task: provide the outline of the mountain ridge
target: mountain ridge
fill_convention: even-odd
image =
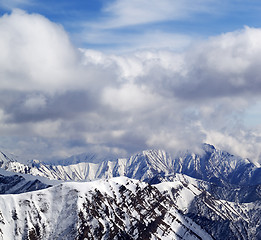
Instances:
[[[4,239],[12,236],[16,239],[99,239],[182,239],[186,240],[205,239],[213,239],[208,233],[186,216],[179,212],[168,196],[164,195],[156,188],[146,183],[124,177],[119,177],[108,180],[99,180],[94,182],[76,183],[65,183],[43,190],[15,195],[0,195],[0,235]]]
[[[52,165],[45,164],[39,161],[33,161],[27,165],[14,160],[6,159],[0,163],[0,167],[10,171],[42,176],[51,179],[77,181],[90,181],[102,178],[108,178],[120,176],[126,176],[130,178],[137,179],[148,182],[154,181],[156,184],[159,178],[177,173],[182,173],[195,178],[212,182],[221,186],[228,184],[245,185],[255,185],[261,183],[261,169],[247,159],[242,158],[217,149],[213,145],[204,144],[202,148],[202,153],[198,154],[187,152],[180,153],[180,155],[173,158],[166,152],[162,150],[147,150],[136,154],[128,158],[119,158],[115,160],[106,159],[98,163],[88,162],[82,162],[71,165]]]
[[[261,205],[261,200],[249,203],[238,203],[217,199],[206,190],[199,188],[200,180],[194,179],[178,173],[173,180],[153,185],[123,176],[109,179],[103,179],[91,182],[67,182],[42,190],[15,195],[9,194],[0,196],[0,238],[5,239],[11,236],[15,239],[137,239],[215,239],[219,240],[234,239],[258,240],[261,235],[260,223]]]
[[[255,178],[258,174],[259,168],[247,160],[217,149],[210,145],[204,145],[201,154],[184,152],[174,159],[163,150],[146,150],[127,158],[120,158],[115,161],[106,160],[99,163],[83,162],[69,166],[44,164],[39,161],[34,161],[27,165],[18,162],[14,159],[2,154],[0,158],[1,171],[9,170],[21,172],[26,176],[36,178],[29,174],[39,175],[55,179],[60,178],[70,182],[62,183],[46,189],[25,193],[0,195],[0,238],[6,239],[7,234],[13,234],[14,239],[52,239],[56,238],[67,239],[197,239],[230,239],[259,240],[261,235],[261,185]],[[6,181],[16,181],[19,177],[12,177],[10,171]],[[79,181],[90,181],[78,183],[71,181],[75,179]],[[7,183],[6,189],[10,187]]]

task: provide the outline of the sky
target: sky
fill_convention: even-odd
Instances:
[[[3,0],[0,3],[0,149],[26,158],[52,161],[84,152],[115,154],[121,158],[146,149],[163,149],[174,155],[180,151],[190,150],[200,153],[200,145],[205,142],[261,164],[261,2],[256,0],[229,0],[225,1],[209,0],[106,0],[71,1]]]

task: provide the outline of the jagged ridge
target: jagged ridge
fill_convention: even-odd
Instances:
[[[17,162],[17,161],[8,159],[4,161],[0,162],[1,167],[9,171],[24,173],[46,177],[50,179],[55,179],[79,181],[86,181],[104,178],[108,178],[120,176],[126,176],[130,178],[137,179],[148,182],[154,181],[154,184],[158,182],[157,178],[159,178],[177,173],[182,173],[195,178],[212,182],[218,185],[230,184],[247,185],[255,185],[261,183],[261,168],[259,168],[248,160],[232,155],[227,152],[215,149],[213,146],[204,144],[201,154],[195,154],[188,152],[183,153],[179,156],[173,159],[165,152],[161,150],[152,150],[144,151],[128,158],[120,158],[114,161],[109,160],[105,160],[99,163],[89,162],[83,162],[76,164],[66,166],[62,165],[49,165],[34,161],[28,165]]]
[[[123,177],[106,180],[101,180],[97,182],[81,183],[66,183],[47,189],[30,193],[15,195],[4,195],[0,196],[0,236],[4,239],[46,239],[157,239],[182,239],[186,240],[205,239],[212,239],[212,237],[190,219],[180,212],[169,196],[160,192],[157,188],[145,183]]]

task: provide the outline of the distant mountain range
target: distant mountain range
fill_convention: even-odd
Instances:
[[[225,151],[219,150],[211,145],[203,144],[201,154],[184,152],[174,158],[164,151],[160,150],[152,150],[144,151],[128,158],[117,158],[91,154],[81,154],[59,162],[57,165],[49,165],[36,160],[26,163],[21,163],[12,156],[5,153],[0,153],[0,194],[0,239],[46,239],[194,239],[247,239],[256,240],[261,239],[261,179],[260,168],[248,160],[232,155]],[[62,183],[49,181],[42,177],[59,180],[80,181],[92,181],[83,183],[69,182]],[[9,175],[13,172],[19,175]]]
[[[110,155],[107,160],[106,157],[97,157],[93,154],[83,154],[60,161],[61,165],[53,164],[46,164],[36,160],[24,164],[5,154],[0,151],[0,167],[8,171],[28,174],[45,177],[50,179],[80,181],[87,181],[101,179],[106,179],[114,177],[123,176],[151,183],[156,183],[160,182],[162,178],[178,173],[185,174],[194,178],[211,182],[222,186],[225,184],[250,185],[261,184],[261,169],[247,159],[232,155],[225,151],[215,149],[213,145],[204,144],[202,147],[202,154],[197,154],[186,152],[182,153],[173,159],[167,152],[160,150],[150,150],[139,153],[128,158],[112,158]]]

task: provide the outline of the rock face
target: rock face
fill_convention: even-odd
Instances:
[[[163,193],[155,187],[145,183],[123,177],[86,183],[66,183],[43,190],[34,192],[16,195],[4,195],[0,196],[0,237],[3,239],[187,239],[214,239],[193,221],[182,213],[169,195]]]
[[[51,186],[51,185],[43,183],[37,179],[33,180],[26,180],[24,177],[16,175],[10,176],[5,176],[1,174],[0,175],[0,194],[15,194],[33,191],[47,188]]]

